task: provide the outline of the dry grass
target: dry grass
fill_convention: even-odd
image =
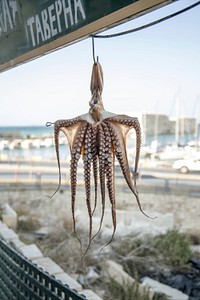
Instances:
[[[140,277],[147,276],[151,276],[151,272],[154,270],[158,270],[166,267],[170,269],[173,269],[181,267],[185,267],[188,261],[192,255],[190,248],[190,242],[186,235],[182,234],[175,230],[173,230],[166,233],[167,234],[160,235],[154,238],[150,237],[151,236],[147,237],[142,241],[135,237],[126,237],[119,243],[114,243],[112,247],[114,252],[115,258],[118,262],[122,264],[124,268],[130,275],[134,277],[136,273]]]
[[[69,223],[65,221],[56,225],[52,228],[48,235],[41,240],[36,242],[45,255],[50,257],[64,269],[68,273],[80,273],[82,268],[81,263],[81,256],[82,254],[80,244],[73,232]],[[91,253],[89,251],[85,258],[84,262],[86,267],[94,262],[94,260]],[[84,247],[84,240],[86,243],[87,237],[83,231],[80,235],[80,237],[83,242]]]
[[[190,242],[186,235],[179,232],[175,230],[171,230],[173,231],[170,231],[164,235],[160,235],[156,237],[153,241],[153,245],[159,252],[162,256],[163,258],[163,262],[170,266],[176,267],[183,266],[186,264],[191,257],[192,253],[190,247]]]

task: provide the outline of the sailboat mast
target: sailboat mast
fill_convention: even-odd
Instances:
[[[146,113],[145,111],[142,115],[142,120],[143,134],[143,144],[146,145]]]
[[[175,141],[178,146],[179,144],[179,119],[180,103],[180,90],[179,88],[176,98],[176,120],[175,135]]]

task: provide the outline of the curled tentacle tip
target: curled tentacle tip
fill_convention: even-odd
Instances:
[[[86,266],[84,264],[83,258],[81,258],[80,266],[79,269],[79,273],[83,274],[86,273],[88,272],[86,271],[88,271]]]
[[[153,220],[157,218],[157,216],[153,217],[148,215],[143,211],[142,212],[143,214],[150,219]]]
[[[46,127],[51,127],[51,125],[55,124],[51,122],[46,122]]]
[[[98,262],[100,260],[101,254],[101,249],[98,255]]]
[[[44,198],[51,199],[52,199],[52,196],[46,195],[42,197],[41,200],[46,199]]]

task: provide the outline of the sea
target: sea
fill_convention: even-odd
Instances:
[[[24,139],[39,139],[52,138],[52,146],[48,147],[42,147],[36,148],[36,147],[25,149],[20,147],[12,149],[7,148],[5,149],[0,149],[1,158],[4,157],[9,160],[22,159],[30,160],[34,159],[38,160],[43,159],[55,159],[56,157],[54,145],[54,137],[53,139],[54,131],[53,127],[48,127],[44,126],[14,126],[0,127],[0,137],[1,141],[8,138],[9,141],[20,138]],[[66,142],[66,145],[61,145],[60,149],[62,158],[68,158],[69,154],[69,148]],[[65,153],[63,153],[64,147],[65,149]]]
[[[51,146],[47,147],[34,148],[32,147],[25,149],[20,147],[18,148],[10,149],[8,148],[4,149],[0,146],[0,159],[4,157],[9,160],[16,159],[56,159],[56,156],[54,144],[54,130],[53,126],[48,127],[44,126],[14,126],[0,127],[0,142],[8,138],[11,140],[19,138],[26,139],[41,139],[50,138],[52,141]],[[163,146],[169,145],[175,143],[175,135],[166,134],[164,135],[158,135],[157,140],[158,146],[165,147]],[[66,143],[60,145],[60,155],[61,159],[69,159],[69,148],[66,139]],[[134,146],[134,138],[129,138],[127,141],[127,149],[131,150]],[[146,145],[150,145],[155,140],[155,136],[151,135],[146,137]],[[194,138],[192,136],[185,135],[182,139],[182,144],[186,144],[186,143]]]

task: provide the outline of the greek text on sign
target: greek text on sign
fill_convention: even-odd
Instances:
[[[52,4],[38,14],[34,16],[29,17],[26,23],[28,35],[30,34],[31,38],[31,42],[33,46],[39,45],[42,42],[47,41],[63,31],[77,24],[79,19],[85,20],[86,16],[81,0],[65,1],[59,0]]]
[[[123,22],[127,20],[138,16],[174,1],[176,0],[95,0],[36,0],[32,1],[24,0],[0,0],[0,71],[8,69],[14,66],[52,51],[57,48],[65,46],[97,32]]]

